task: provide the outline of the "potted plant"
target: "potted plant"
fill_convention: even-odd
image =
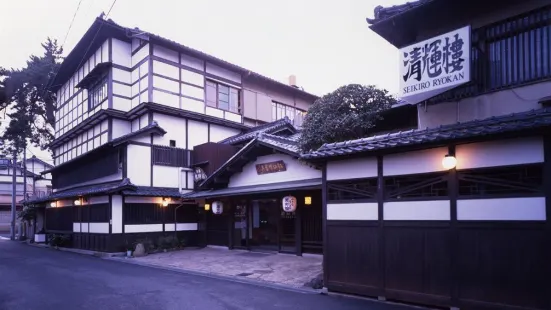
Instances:
[[[44,228],[41,229],[41,230],[36,233],[35,234],[34,239],[35,243],[45,243],[46,241],[46,234]]]
[[[128,257],[132,257],[132,253],[134,249],[134,248],[133,244],[128,242],[127,240],[126,242],[126,256]]]

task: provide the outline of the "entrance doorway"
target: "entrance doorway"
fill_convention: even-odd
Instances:
[[[280,215],[277,200],[273,199],[266,199],[262,200],[255,200],[251,201],[250,223],[251,231],[250,245],[252,249],[261,249],[273,251],[278,251],[278,227]]]

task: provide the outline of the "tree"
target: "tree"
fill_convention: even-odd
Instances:
[[[378,121],[382,120],[381,112],[386,110],[396,103],[396,99],[387,93],[389,91],[378,89],[374,85],[366,86],[355,84],[352,84],[343,86],[332,92],[316,100],[308,112],[304,120],[302,133],[299,142],[301,151],[306,152],[314,150],[318,148],[325,143],[341,142],[342,141],[361,138],[369,135],[369,130],[375,126]]]
[[[35,145],[45,148],[53,138],[53,130],[55,123],[55,94],[49,90],[49,82],[58,70],[60,65],[62,49],[55,40],[48,39],[42,45],[45,54],[38,56],[32,55],[23,69],[0,69],[1,84],[0,89],[0,108],[7,112],[10,120],[6,129],[1,136],[4,142],[2,151],[9,154],[18,153],[26,148],[28,139]]]

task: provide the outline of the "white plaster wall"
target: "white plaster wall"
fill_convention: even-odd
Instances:
[[[146,44],[146,45],[141,48],[138,52],[131,57],[132,63],[132,67],[138,64],[138,63],[149,55],[149,43]]]
[[[157,121],[160,127],[164,129],[167,133],[162,136],[154,135],[154,144],[161,145],[169,145],[170,140],[174,140],[176,143],[176,147],[181,148],[185,148],[186,144],[186,139],[187,135],[186,130],[186,119],[163,114],[157,113],[153,113],[153,120]]]
[[[327,203],[327,220],[378,220],[378,203],[351,203],[339,204]]]
[[[129,233],[148,232],[159,232],[163,231],[163,224],[144,224],[140,225],[125,225],[125,233]]]
[[[200,88],[193,86],[181,83],[181,94],[187,96],[195,98],[202,100],[204,100],[204,88]]]
[[[125,83],[131,84],[132,82],[131,77],[131,73],[128,71],[123,70],[116,68],[112,68],[113,80],[115,81],[119,81]],[[130,57],[128,57],[128,60],[130,60]]]
[[[132,106],[131,100],[129,99],[113,96],[113,109],[114,109],[127,112],[127,111],[131,110]]]
[[[207,105],[205,112],[207,115],[214,116],[219,118],[223,118],[224,116],[224,111],[216,108],[208,107]]]
[[[426,221],[439,220],[450,221],[450,200],[436,200],[434,201],[415,201],[393,202],[384,202],[383,213],[383,220],[421,220]]]
[[[167,93],[156,90],[153,90],[153,102],[163,105],[175,108],[179,108],[180,106],[180,97],[177,95]]]
[[[131,60],[131,44],[114,38],[112,38],[112,59],[113,63],[126,67],[132,67]]]
[[[178,82],[161,77],[157,76],[153,76],[153,85],[156,89],[157,88],[175,93],[179,93],[179,82]]]
[[[231,128],[211,124],[210,127],[210,142],[218,142],[229,137],[239,134],[241,132],[237,129]]]
[[[163,200],[163,197],[145,196],[128,196],[124,198],[125,203],[154,203],[161,204]],[[176,204],[180,202],[176,199],[168,198],[167,197],[169,204]]]
[[[181,70],[181,81],[184,82],[199,86],[204,87],[204,80],[205,80],[203,75],[190,70],[182,69]]]
[[[207,63],[206,66],[206,72],[213,75],[221,77],[225,79],[230,80],[237,83],[241,83],[241,76],[240,74],[217,66],[209,63]]]
[[[90,205],[97,204],[109,203],[109,196],[95,196],[88,198],[88,202],[84,204]]]
[[[226,111],[224,115],[224,118],[227,120],[239,123],[241,123],[242,119],[242,116],[238,114],[234,113],[233,113]]]
[[[127,175],[133,184],[140,186],[151,186],[151,172],[149,168],[151,161],[151,150],[149,146],[133,145],[127,145]]]
[[[183,97],[181,99],[181,107],[182,109],[198,113],[205,113],[205,105],[204,101],[200,101],[189,98]]]
[[[349,179],[360,178],[377,177],[377,159],[373,157],[368,158],[361,158],[345,160],[333,161],[327,163],[327,180],[332,180]]]
[[[179,68],[175,66],[171,65],[155,60],[153,62],[153,72],[161,75],[175,79],[179,79]]]
[[[493,221],[546,221],[545,197],[526,197],[524,198],[510,198],[488,199],[480,199],[458,200],[457,205],[457,216],[458,220]]]
[[[112,138],[114,139],[125,135],[131,133],[131,123],[128,121],[117,119],[113,119],[112,122]]]
[[[121,195],[113,195],[111,196],[112,218],[112,233],[122,233],[123,213],[123,200]]]
[[[321,172],[304,164],[299,163],[298,160],[288,155],[282,154],[271,154],[273,155],[261,156],[256,160],[245,165],[242,172],[236,173],[230,177],[228,187],[235,187],[253,185],[274,183],[321,178]],[[278,161],[283,160],[286,166],[286,171],[259,175],[257,173],[255,164],[258,164]]]
[[[170,167],[166,166],[154,165],[153,168],[153,187],[163,187],[178,188],[179,184],[180,172],[180,167]]]
[[[81,228],[81,232],[89,232],[89,223],[79,223]]]
[[[188,120],[188,132],[189,130],[188,139],[189,139],[188,144],[188,149],[193,149],[197,145],[203,144],[209,142],[208,137],[208,124],[192,120]]]
[[[164,59],[175,62],[175,63],[179,63],[179,56],[177,52],[158,45],[153,45],[153,54]]]
[[[113,94],[122,96],[127,97],[131,97],[131,88],[130,86],[118,83],[114,83],[112,84],[113,88]]]
[[[446,146],[441,148],[436,148],[418,151],[400,153],[388,155],[383,157],[383,175],[387,176],[396,175],[402,175],[431,172],[444,171],[442,164],[442,160],[448,152]]]
[[[195,69],[197,70],[204,71],[204,61],[201,60],[190,56],[186,54],[180,54],[181,64]]]
[[[198,224],[196,223],[177,223],[176,226],[176,230],[179,231],[193,231],[197,230]],[[174,231],[175,224],[165,224],[165,231]]]
[[[81,227],[80,223],[76,222],[73,222],[73,232],[80,232],[81,228]]]
[[[109,233],[109,223],[89,223],[89,232],[92,233]]]
[[[523,138],[504,140],[499,140],[479,143],[475,143],[460,145],[456,146],[457,169],[464,169],[488,167],[502,166],[522,164],[539,163],[544,162],[543,141],[541,137],[531,137],[529,138]]]

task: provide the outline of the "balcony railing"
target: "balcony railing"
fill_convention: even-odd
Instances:
[[[439,95],[432,98],[429,102],[434,103],[457,100],[490,92],[524,85],[544,80],[551,79],[551,26],[551,5],[543,8],[510,18],[503,21],[472,30],[471,39],[471,82]]]
[[[152,151],[152,159],[154,165],[160,165],[178,167],[189,167],[190,165],[191,151],[189,150],[179,148],[163,146],[153,146]]]

